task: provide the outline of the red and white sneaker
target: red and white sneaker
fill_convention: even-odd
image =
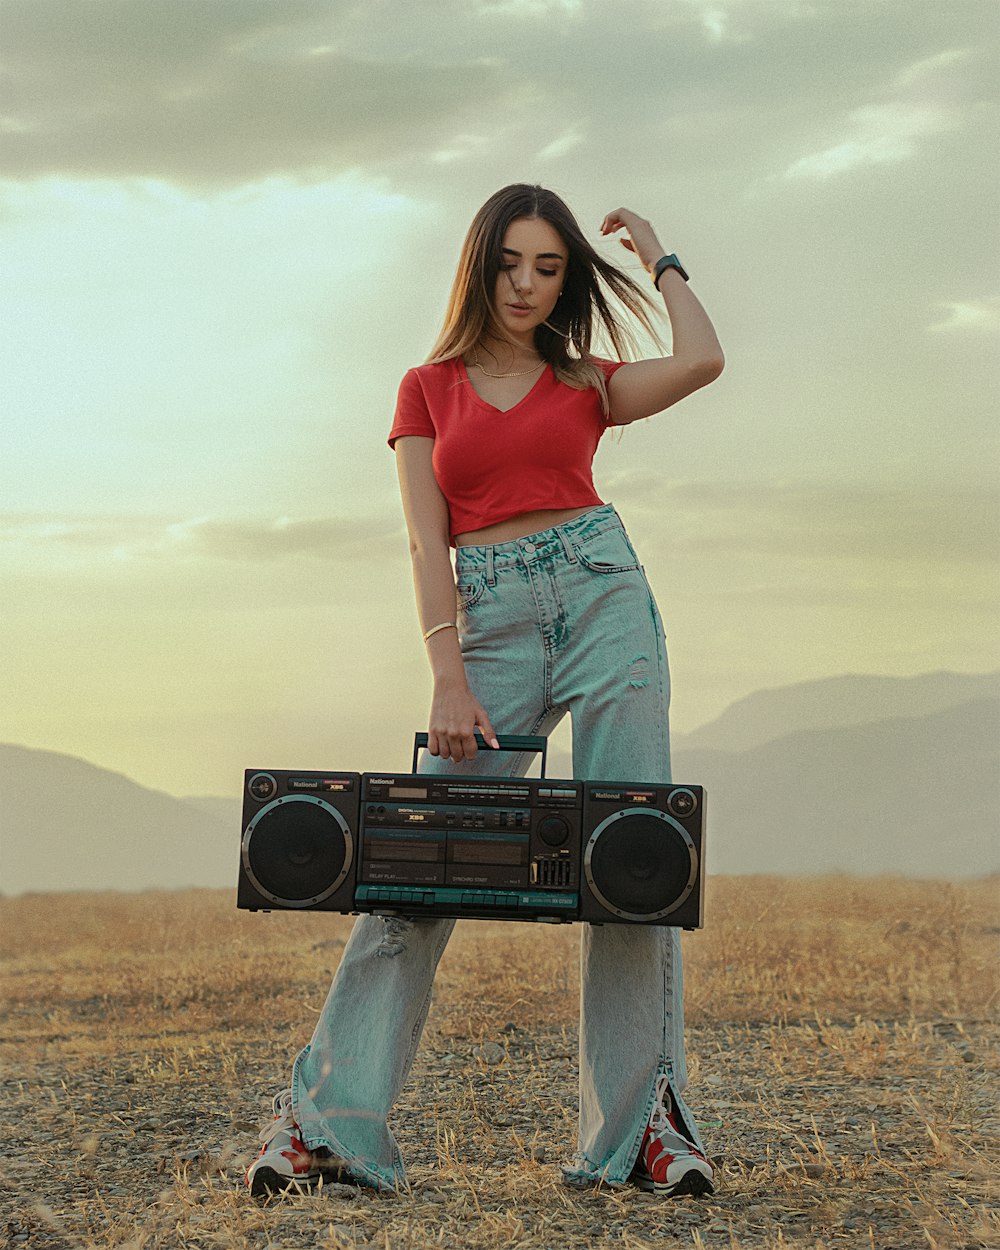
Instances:
[[[629,1179],[639,1188],[667,1197],[707,1195],[713,1192],[713,1169],[701,1151],[688,1139],[674,1105],[667,1074],[661,1074],[657,1079],[655,1103],[641,1144],[638,1158]]]
[[[318,1182],[322,1174],[313,1155],[303,1144],[300,1130],[292,1115],[292,1091],[287,1089],[275,1096],[273,1101],[274,1121],[259,1134],[263,1145],[259,1156],[246,1172],[245,1181],[254,1197],[260,1197],[296,1186],[308,1189]]]

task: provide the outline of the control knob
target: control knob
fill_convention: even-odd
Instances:
[[[555,848],[564,844],[569,836],[569,826],[563,818],[553,815],[548,815],[539,823],[537,831],[542,840],[547,846]]]

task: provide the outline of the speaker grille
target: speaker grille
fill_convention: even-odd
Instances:
[[[256,889],[269,900],[284,907],[309,907],[323,901],[343,883],[351,867],[354,851],[352,834],[342,816],[329,804],[314,796],[291,796],[279,799],[260,811],[247,828],[243,842],[244,866]]]
[[[598,901],[614,914],[626,919],[649,921],[661,918],[680,906],[690,894],[696,881],[698,862],[697,852],[687,831],[666,813],[632,808],[613,813],[594,830],[586,848],[584,866],[588,883]]]

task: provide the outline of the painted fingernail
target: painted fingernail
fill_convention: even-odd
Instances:
[[[494,749],[499,749],[499,742],[495,737],[490,739],[491,745]]]

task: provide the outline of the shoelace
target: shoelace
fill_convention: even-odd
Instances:
[[[658,1076],[655,1088],[655,1101],[650,1116],[649,1125],[654,1137],[662,1141],[664,1134],[669,1133],[687,1142],[686,1136],[674,1119],[674,1106],[670,1091],[669,1078],[665,1072]],[[696,1147],[690,1142],[691,1151],[696,1151]]]
[[[673,1107],[669,1086],[669,1079],[665,1073],[658,1076],[655,1091],[655,1101],[650,1116],[649,1125],[655,1131],[668,1126],[673,1127],[670,1122],[670,1117]]]
[[[291,1090],[286,1090],[280,1095],[276,1110],[278,1114],[272,1121],[259,1135],[259,1140],[265,1144],[271,1141],[281,1132],[297,1131],[298,1127],[294,1120],[292,1113],[292,1099]]]

